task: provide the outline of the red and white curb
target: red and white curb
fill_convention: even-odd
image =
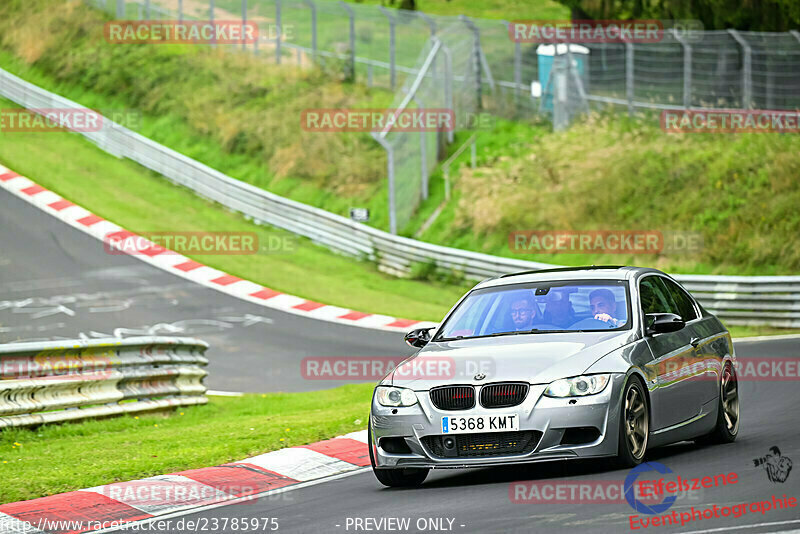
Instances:
[[[436,325],[436,323],[397,318],[385,315],[373,314],[320,303],[280,292],[237,277],[194,261],[182,255],[154,244],[134,256],[149,264],[207,287],[253,303],[295,314],[321,320],[374,329],[406,332],[412,327],[422,328]],[[66,223],[106,243],[111,239],[124,239],[136,235],[119,226],[98,216],[26,178],[0,165],[0,187]],[[142,238],[142,242],[150,243]]]
[[[291,486],[329,479],[353,471],[359,471],[370,465],[366,430],[364,430],[308,445],[281,449],[240,461],[206,468],[185,471],[138,480],[116,483],[25,501],[0,505],[0,533],[37,534],[43,533],[70,534],[117,527],[124,524],[215,505],[236,504],[245,505],[273,492],[284,491]]]

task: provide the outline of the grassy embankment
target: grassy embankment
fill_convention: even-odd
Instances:
[[[207,405],[176,410],[170,414],[150,414],[59,425],[48,425],[35,429],[13,429],[0,432],[0,504],[39,497],[99,485],[231,462],[280,448],[306,444],[366,428],[372,384],[345,386],[321,392],[253,394],[237,397],[211,397]]]

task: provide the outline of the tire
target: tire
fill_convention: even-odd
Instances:
[[[739,421],[738,382],[734,368],[730,362],[726,362],[721,375],[720,381],[719,400],[717,410],[717,418],[713,431],[695,440],[699,445],[732,443],[738,435]]]
[[[648,401],[642,381],[637,376],[630,376],[624,388],[621,403],[618,429],[619,435],[618,451],[616,459],[617,465],[621,468],[629,468],[638,465],[642,462],[647,451],[647,446],[649,439],[649,419],[650,413]]]
[[[370,460],[374,475],[380,483],[388,487],[416,487],[422,484],[427,477],[429,469],[421,468],[377,469],[373,453],[371,422],[368,425],[368,444]]]

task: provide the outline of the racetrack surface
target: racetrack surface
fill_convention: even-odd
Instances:
[[[403,341],[402,334],[344,325],[308,318],[253,304],[207,288],[156,268],[130,256],[107,253],[100,241],[66,224],[0,188],[0,343],[91,337],[150,335],[172,335],[197,337],[210,343],[207,385],[214,390],[257,392],[318,390],[344,384],[337,381],[304,379],[301,373],[302,358],[333,356],[406,356],[412,352]]]
[[[253,502],[225,506],[172,518],[172,527],[167,532],[181,533],[191,531],[185,526],[177,528],[177,520],[192,520],[214,532],[242,532],[242,519],[277,518],[280,532],[458,532],[471,533],[494,532],[631,532],[629,517],[635,513],[627,502],[577,504],[573,502],[515,503],[510,499],[509,488],[514,481],[559,482],[624,481],[629,471],[609,469],[607,461],[600,460],[535,464],[523,466],[452,471],[433,471],[421,488],[405,490],[383,488],[369,471],[348,477],[265,497]],[[753,459],[766,455],[771,447],[778,446],[782,455],[800,463],[800,389],[797,382],[740,381],[741,425],[738,441],[728,445],[699,446],[686,442],[650,451],[646,459],[664,464],[682,478],[698,478],[736,472],[739,481],[729,486],[697,490],[677,501],[667,513],[701,509],[715,504],[720,507],[755,501],[770,500],[773,495],[800,498],[800,467],[795,467],[784,483],[769,481],[764,467],[754,467]],[[712,518],[676,526],[652,526],[637,531],[673,533],[718,530],[714,532],[773,532],[800,528],[800,506],[796,508],[769,511],[765,514],[748,512],[740,517]],[[736,343],[737,357],[797,357],[799,341],[795,340]],[[355,520],[384,518],[410,519],[409,529],[378,528],[376,523],[362,523],[358,529]],[[423,529],[416,522],[428,518],[443,518],[443,528]],[[233,528],[233,518],[239,518],[239,528]]]

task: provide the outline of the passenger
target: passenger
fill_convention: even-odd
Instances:
[[[576,322],[575,314],[569,299],[569,294],[565,292],[556,290],[551,290],[547,296],[543,320],[543,323],[549,324],[563,329],[567,328]]]
[[[616,300],[612,291],[608,289],[602,288],[591,292],[589,298],[591,312],[595,319],[608,323],[616,328],[625,322],[618,318],[616,312],[617,311]]]
[[[533,323],[538,316],[537,309],[532,297],[520,297],[511,304],[511,317],[514,324],[514,330],[518,332],[521,331],[529,331],[533,329]]]

